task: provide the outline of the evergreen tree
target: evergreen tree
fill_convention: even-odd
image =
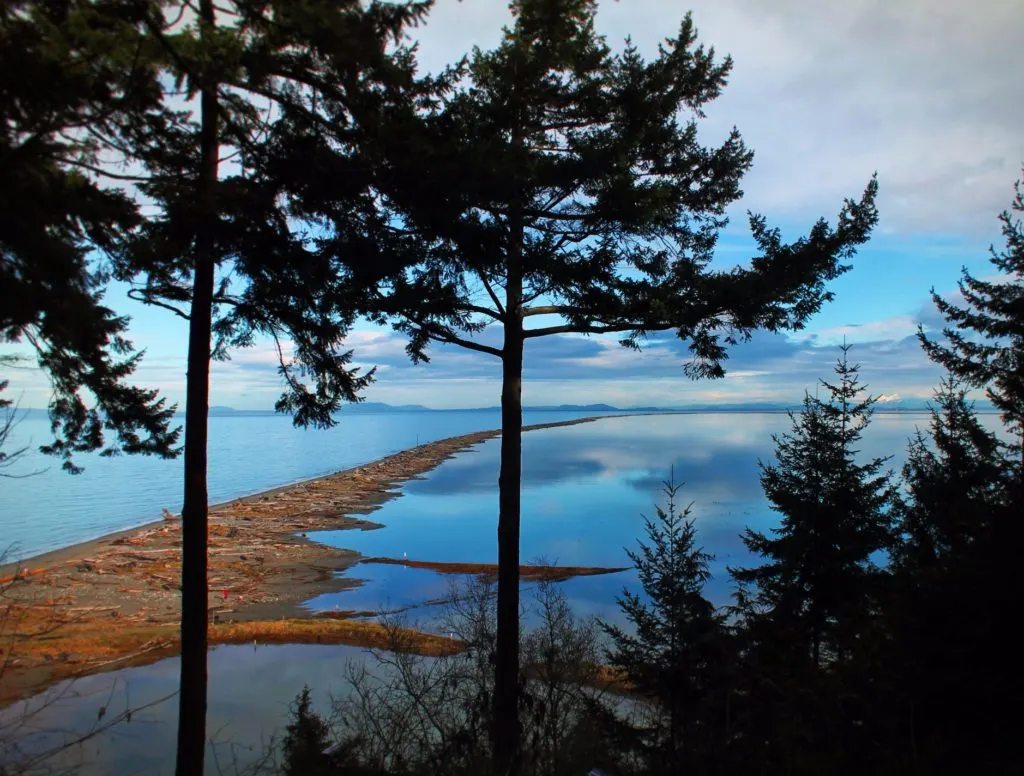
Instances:
[[[912,745],[902,746],[913,766],[943,772],[974,770],[996,773],[1019,771],[1017,730],[1003,710],[1015,704],[1024,690],[1014,639],[1007,634],[1007,612],[1018,611],[1024,598],[1024,584],[1017,570],[1017,553],[1024,538],[1020,516],[1024,508],[1024,227],[1018,214],[1024,211],[1024,197],[1019,180],[1011,209],[999,215],[1006,246],[1002,252],[991,251],[991,262],[999,275],[983,281],[964,270],[959,289],[967,304],[963,307],[933,292],[933,301],[946,320],[941,339],[929,337],[921,328],[917,335],[927,355],[949,372],[950,378],[940,390],[929,444],[913,444],[905,476],[910,497],[904,521],[903,543],[897,558],[898,586],[890,617],[893,645],[893,674],[901,677],[899,701],[901,730],[908,731]],[[961,387],[982,388],[1001,413],[1002,424],[1014,441],[1004,446],[982,427],[968,407]]]
[[[776,767],[790,773],[855,772],[871,767],[873,723],[868,710],[874,691],[875,646],[888,573],[876,563],[891,544],[893,512],[898,500],[882,457],[860,463],[857,445],[870,419],[875,398],[864,396],[856,365],[848,363],[849,346],[843,345],[835,383],[820,382],[828,398],[805,396],[802,412],[790,415],[793,430],[775,438],[777,463],[762,465],[761,484],[781,523],[768,534],[747,528],[742,538],[747,548],[764,559],[759,567],[729,569],[738,586],[736,602],[744,675],[743,732],[747,758],[759,758],[762,768]]]
[[[722,645],[722,620],[711,603],[703,595],[713,557],[697,546],[694,520],[689,518],[690,506],[680,511],[675,500],[680,488],[671,477],[664,485],[666,507],[656,506],[656,520],[644,519],[648,543],[640,542],[639,551],[626,550],[636,569],[646,598],[626,590],[617,603],[633,627],[632,633],[607,623],[603,626],[612,643],[608,656],[610,663],[622,669],[639,694],[654,700],[664,714],[663,726],[641,743],[655,773],[699,772],[706,762],[709,739],[722,731],[710,731],[709,700],[718,671]]]
[[[907,496],[901,512],[900,539],[894,557],[894,587],[888,610],[889,663],[882,668],[896,692],[881,709],[890,719],[894,761],[907,770],[951,772],[978,767],[997,747],[980,745],[998,726],[1002,714],[993,710],[1010,699],[992,688],[993,681],[1003,683],[992,647],[1000,639],[998,591],[990,591],[991,542],[996,520],[1007,518],[1005,464],[996,435],[982,426],[960,382],[951,376],[944,379],[936,392],[928,435],[919,431],[910,443],[908,459],[902,471]]]
[[[903,468],[903,478],[907,494],[900,522],[901,540],[897,547],[895,562],[898,568],[911,575],[949,569],[950,564],[960,563],[968,552],[991,527],[991,520],[1001,507],[1005,495],[999,442],[994,433],[982,426],[971,403],[966,398],[966,390],[955,376],[944,378],[935,394],[935,405],[931,409],[930,429],[927,436],[919,430],[909,444],[907,461]]]
[[[441,74],[408,83],[407,88],[378,92],[360,105],[340,104],[343,119],[335,120],[330,99],[316,106],[336,130],[316,145],[318,155],[292,161],[294,170],[319,169],[330,152],[374,170],[380,230],[416,264],[383,289],[377,300],[377,315],[410,336],[409,353],[422,360],[431,341],[459,346],[500,359],[502,423],[498,529],[499,594],[494,728],[497,771],[514,770],[518,731],[518,651],[522,377],[526,343],[541,336],[621,333],[623,345],[637,347],[650,332],[672,330],[689,343],[694,358],[686,370],[692,377],[722,377],[727,347],[758,329],[796,329],[831,296],[824,285],[847,269],[843,263],[868,236],[876,220],[874,180],[859,202],[847,202],[835,229],[820,220],[808,236],[788,245],[757,215],[749,220],[760,253],[747,268],[711,268],[716,236],[725,223],[724,210],[741,196],[740,180],[753,158],[736,131],[717,149],[698,143],[697,121],[724,86],[732,63],[700,45],[690,17],[648,62],[630,42],[616,55],[595,31],[595,0],[513,0],[513,22],[494,51],[476,51]],[[324,175],[314,184],[298,186],[304,214],[319,223],[347,222],[348,210],[336,208],[331,176]],[[344,118],[349,111],[395,115],[385,131],[362,133]],[[414,63],[413,52],[403,52],[397,59]],[[328,235],[324,250],[335,250]]]
[[[331,772],[331,762],[325,751],[331,745],[330,730],[328,724],[321,715],[312,709],[311,691],[307,685],[291,704],[289,710],[289,720],[282,743],[283,760],[281,771],[284,776],[325,776]]]
[[[762,464],[761,484],[773,508],[782,518],[770,535],[747,528],[742,538],[747,549],[766,560],[760,567],[730,570],[739,585],[737,603],[745,617],[767,617],[784,629],[817,668],[848,657],[879,593],[881,570],[876,563],[877,554],[891,546],[895,492],[885,467],[885,457],[861,463],[856,460],[858,442],[870,419],[875,398],[861,395],[866,388],[858,380],[859,366],[848,363],[848,345],[844,345],[836,367],[837,383],[820,382],[829,395],[825,401],[806,393],[802,412],[790,415],[793,431],[774,438],[777,464]]]
[[[169,311],[188,321],[182,560],[182,649],[177,774],[202,773],[205,746],[208,604],[207,573],[207,446],[210,360],[226,358],[231,348],[251,346],[260,338],[276,347],[285,390],[275,408],[293,414],[296,425],[332,426],[335,413],[345,401],[356,401],[373,374],[359,374],[341,344],[365,291],[345,266],[370,260],[366,250],[350,244],[342,259],[311,249],[315,243],[291,227],[287,201],[264,145],[277,148],[283,139],[268,144],[268,111],[298,110],[298,95],[330,87],[332,94],[371,87],[372,74],[353,84],[329,87],[317,69],[325,51],[354,73],[373,72],[389,40],[424,13],[422,4],[369,4],[318,0],[302,3],[197,2],[149,4],[140,22],[145,48],[161,76],[159,97],[165,108],[188,99],[188,110],[166,111],[165,120],[125,147],[110,143],[141,171],[133,180],[153,211],[119,253],[115,267],[118,278],[133,283],[131,297]],[[339,182],[348,188],[335,202],[341,208],[365,196],[358,175]]]
[[[1000,411],[1005,426],[1016,438],[1017,479],[1024,484],[1024,222],[1013,213],[1024,213],[1024,193],[1018,180],[1011,208],[999,216],[1006,247],[1001,253],[992,248],[990,262],[998,272],[997,280],[981,280],[964,269],[958,286],[967,306],[962,307],[932,291],[933,302],[948,324],[943,330],[944,342],[931,339],[919,328],[918,337],[927,355],[968,386],[986,388],[986,395]]]
[[[71,0],[53,3],[19,0],[0,7],[0,209],[0,340],[9,344],[25,343],[52,384],[49,410],[54,438],[42,451],[62,457],[65,470],[78,472],[73,453],[100,450],[107,456],[121,452],[175,456],[178,431],[169,428],[173,410],[153,391],[132,386],[129,381],[141,358],[126,337],[128,320],[102,304],[107,277],[102,260],[138,226],[140,218],[134,202],[124,193],[89,176],[102,151],[95,138],[98,133],[125,143],[155,114],[151,74],[136,44],[137,3],[109,0],[99,3]]]

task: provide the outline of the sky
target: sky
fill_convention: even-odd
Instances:
[[[1024,18],[1016,0],[739,0],[603,0],[597,26],[616,50],[628,34],[644,55],[654,56],[658,42],[674,33],[689,8],[703,43],[735,61],[724,95],[707,107],[700,138],[709,145],[721,141],[735,125],[756,157],[719,248],[721,262],[741,264],[755,254],[747,229],[746,210],[761,213],[790,240],[806,233],[821,215],[834,222],[845,197],[858,197],[874,171],[878,173],[880,222],[870,243],[859,250],[851,271],[830,286],[837,296],[798,334],[760,334],[731,352],[726,379],[694,382],[682,375],[687,346],[670,335],[658,336],[637,353],[621,348],[614,337],[558,336],[527,342],[523,395],[526,404],[595,403],[674,406],[708,402],[797,401],[830,371],[844,337],[872,392],[888,399],[928,398],[941,375],[921,352],[914,335],[919,322],[931,331],[942,324],[930,302],[929,289],[954,298],[961,266],[980,276],[992,275],[988,246],[1002,247],[997,214],[1009,206],[1024,159]],[[495,357],[437,346],[430,365],[412,366],[404,352],[404,339],[388,330],[360,323],[347,339],[359,364],[377,367],[377,381],[365,393],[367,400],[445,408],[496,405],[499,399],[500,364]],[[493,47],[510,16],[498,0],[439,0],[427,23],[414,31],[422,70],[436,70],[476,46]],[[186,322],[126,299],[123,287],[113,286],[106,304],[132,317],[131,338],[146,353],[136,382],[160,389],[172,402],[184,401]],[[247,409],[270,409],[280,391],[274,351],[266,344],[233,353],[231,361],[213,366],[210,404]],[[29,368],[10,373],[11,391],[25,407],[44,407],[50,394],[44,376]]]

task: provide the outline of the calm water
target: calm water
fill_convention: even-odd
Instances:
[[[210,418],[209,493],[213,504],[289,483],[364,464],[417,444],[500,426],[498,412],[442,412],[345,415],[337,427],[326,431],[294,429],[288,417],[271,415],[214,416]],[[162,508],[180,511],[182,484],[182,462],[134,456],[107,458],[80,456],[77,460],[86,470],[76,477],[61,471],[59,461],[32,451],[8,473],[42,472],[22,479],[4,479],[0,488],[0,553],[9,548],[23,558],[159,519]],[[19,423],[9,449],[46,443],[50,439],[48,420],[36,413]],[[583,416],[579,413],[538,412],[526,414],[525,423],[541,423]]]
[[[56,686],[43,695],[0,711],[0,730],[9,735],[0,737],[0,773],[6,760],[15,761],[17,752],[5,748],[17,719],[29,718],[18,730],[18,742],[23,752],[51,751],[74,734],[79,736],[131,709],[136,710],[128,720],[48,761],[46,773],[77,769],[85,776],[106,774],[159,776],[174,773],[174,755],[177,731],[177,696],[167,698],[177,691],[180,666],[176,657],[147,666],[87,677]],[[331,692],[344,692],[346,663],[366,657],[361,649],[339,646],[303,645],[273,645],[265,646],[220,646],[209,651],[209,687],[208,736],[213,742],[207,752],[207,774],[234,774],[233,760],[245,766],[261,756],[286,723],[289,704],[307,683],[313,689],[314,706],[323,713],[329,710]],[[103,720],[98,719],[101,707],[104,711]]]
[[[773,459],[772,435],[789,429],[789,419],[783,414],[716,414],[610,417],[593,423],[530,432],[524,435],[521,549],[524,564],[543,560],[560,565],[620,567],[631,565],[624,548],[634,546],[644,530],[644,515],[654,517],[654,504],[664,504],[662,484],[674,469],[676,481],[684,484],[677,497],[681,508],[690,505],[704,548],[715,556],[709,598],[725,604],[732,590],[725,568],[750,560],[738,537],[746,526],[765,531],[777,522],[759,485],[757,461]],[[495,438],[443,464],[424,479],[406,483],[401,497],[385,504],[372,518],[386,527],[370,532],[322,532],[309,535],[321,542],[357,550],[364,555],[446,562],[495,562],[499,440]],[[395,566],[366,564],[347,573],[366,582],[358,589],[318,597],[308,604],[314,609],[368,610],[406,607],[444,595],[448,582],[432,572]],[[636,580],[633,571],[576,579],[563,586],[578,611],[615,618],[615,596]],[[928,419],[923,415],[877,415],[861,447],[864,456],[894,454],[891,467],[901,466],[907,438]]]
[[[721,604],[729,598],[726,565],[742,565],[747,559],[738,537],[745,525],[765,530],[776,523],[758,484],[757,459],[772,460],[772,435],[789,428],[784,414],[697,414],[603,419],[594,423],[532,432],[524,436],[522,555],[524,562],[543,559],[563,565],[628,566],[625,550],[643,533],[643,514],[654,515],[653,504],[663,502],[659,485],[674,467],[682,505],[690,504],[704,548],[716,555],[709,595]],[[498,441],[493,439],[442,464],[423,479],[406,483],[402,496],[385,504],[372,518],[386,525],[381,530],[325,532],[315,538],[365,554],[439,561],[494,562],[496,547]],[[332,693],[343,692],[345,662],[364,653],[344,647],[285,646],[281,647],[220,647],[210,652],[210,735],[220,742],[217,750],[222,762],[234,752],[244,762],[284,723],[287,705],[305,682],[313,687],[320,704]],[[221,471],[221,498],[228,498],[223,480],[235,482],[236,493],[320,473],[359,461],[335,431],[319,437],[333,445],[328,455],[276,420],[231,419],[215,426],[222,433],[215,471]],[[99,706],[108,705],[108,713],[156,699],[176,689],[178,660],[170,660],[81,680],[36,722],[39,729],[84,730],[94,723]],[[91,763],[85,773],[172,773],[177,701],[172,699],[137,716],[73,754]],[[376,609],[412,607],[407,616],[429,627],[436,607],[418,606],[446,595],[450,579],[429,571],[367,563],[348,572],[366,583],[355,590],[319,597],[308,604],[316,609]],[[636,587],[633,571],[571,580],[561,585],[578,613],[617,619],[614,599],[625,586]],[[892,469],[901,466],[907,438],[928,419],[923,415],[877,415],[862,446],[864,456],[893,454]],[[387,427],[397,438],[412,418],[382,415],[349,418],[349,438],[362,428],[364,460],[376,457]],[[435,429],[434,439],[494,423],[494,417],[462,418],[462,428]],[[256,471],[232,474],[228,449],[238,450]],[[254,439],[255,429],[274,438],[286,455],[267,455],[268,444]],[[244,444],[223,438],[233,429],[247,437]],[[40,498],[61,500],[45,492],[36,496],[34,511],[41,515]],[[345,450],[354,457],[338,463]]]

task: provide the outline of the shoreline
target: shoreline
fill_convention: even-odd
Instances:
[[[382,457],[363,464],[329,472],[318,476],[306,477],[284,484],[277,485],[235,498],[210,504],[207,509],[211,517],[216,510],[268,497],[272,497],[289,490],[332,478],[342,477],[385,462],[397,456],[414,453],[434,446],[485,435],[483,439],[466,442],[467,448],[501,435],[500,429],[489,429],[440,439],[409,448],[404,448]],[[0,563],[0,580],[11,574],[17,569],[32,566],[43,566],[66,560],[68,555],[80,549],[105,543],[130,536],[138,532],[167,525],[168,521],[162,519],[149,521],[50,550],[46,550],[17,560]],[[523,432],[587,423],[609,418],[642,416],[658,414],[682,414],[677,411],[653,413],[624,413],[591,416],[527,425],[522,428]],[[175,512],[175,517],[180,518],[180,514]],[[410,476],[401,481],[414,478]]]
[[[165,637],[180,623],[180,520],[164,519],[0,566],[0,611],[6,618],[0,663],[0,707],[64,679],[159,659],[175,652]],[[401,494],[401,485],[428,473],[447,460],[501,434],[497,429],[450,437],[403,450],[364,465],[254,493],[209,507],[209,601],[211,626],[228,627],[244,622],[254,629],[296,630],[297,640],[317,614],[302,605],[315,596],[355,587],[361,582],[339,574],[363,560],[358,553],[306,539],[307,531],[383,528],[365,517]],[[366,646],[380,639],[369,622],[345,620],[365,627],[338,627],[316,636],[326,641]],[[623,414],[593,416],[523,426],[523,432],[587,423]],[[142,637],[163,633],[160,649]],[[572,569],[574,573],[608,573],[598,569]]]

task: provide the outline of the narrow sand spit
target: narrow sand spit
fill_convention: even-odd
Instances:
[[[450,438],[406,450],[367,465],[239,499],[210,509],[209,577],[212,644],[245,641],[346,644],[384,647],[387,635],[379,624],[352,619],[316,618],[300,604],[315,596],[359,584],[337,573],[360,561],[359,554],[310,541],[303,535],[309,531],[350,529],[371,530],[382,527],[363,518],[400,493],[399,485],[426,473],[454,455],[501,434],[497,431],[485,431]],[[64,678],[156,660],[176,652],[180,604],[181,520],[168,519],[32,558],[18,566],[0,566],[0,706]],[[458,646],[430,634],[411,632],[402,639],[410,649],[436,655]],[[483,564],[437,564],[424,559],[418,566],[451,573],[494,574],[494,567]],[[583,574],[608,573],[619,569],[566,568],[554,573],[527,569],[526,574],[561,579]],[[525,431],[578,424],[600,419],[595,417],[523,427]],[[407,562],[374,558],[375,562]]]

